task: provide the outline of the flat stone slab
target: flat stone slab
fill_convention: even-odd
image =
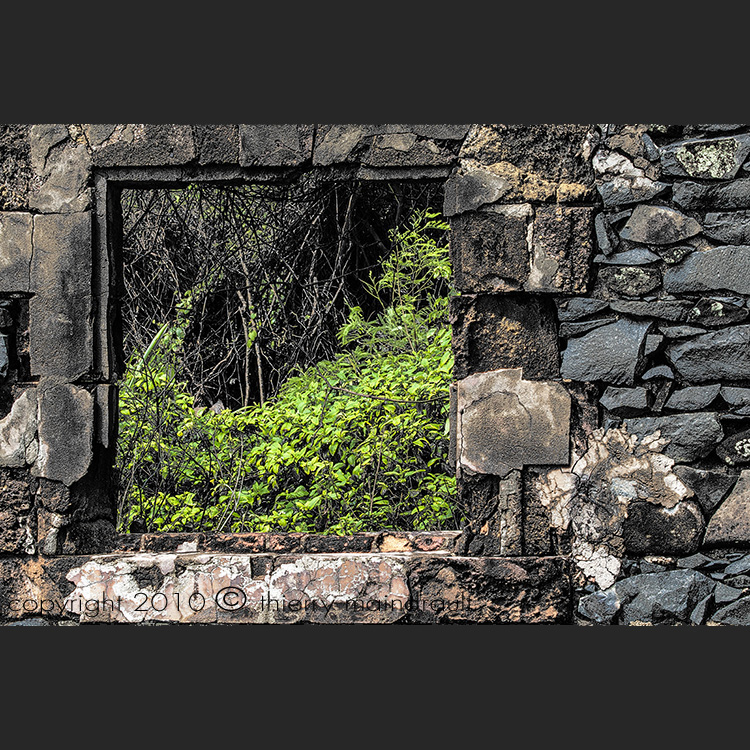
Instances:
[[[710,250],[693,252],[678,265],[668,268],[664,274],[663,281],[665,290],[670,293],[697,292],[724,290],[750,295],[750,245],[723,245]]]
[[[708,407],[719,395],[721,388],[721,384],[714,384],[705,386],[694,386],[681,389],[672,393],[665,405],[666,410],[685,411],[697,411]]]
[[[666,350],[669,359],[681,377],[685,380],[697,383],[704,383],[708,381],[733,380],[745,380],[750,369],[750,325],[740,325],[734,327],[704,334],[683,342],[668,346]]]
[[[643,247],[636,247],[628,250],[607,256],[605,255],[595,256],[594,262],[606,265],[618,265],[635,266],[651,264],[660,260],[658,255]]]
[[[750,208],[750,178],[742,177],[725,183],[710,185],[688,181],[676,182],[673,188],[673,201],[685,209],[705,208],[721,211]]]
[[[20,212],[0,212],[0,292],[28,292],[30,288],[30,267],[32,256],[32,214]]]
[[[29,342],[31,374],[35,377],[52,376],[75,380],[89,373],[93,366],[92,289],[92,212],[35,216],[33,232],[33,256],[31,260],[31,290],[34,294],[29,303]]]
[[[568,464],[569,458],[570,395],[560,383],[522,380],[522,370],[518,368],[479,373],[460,380],[457,385],[457,455],[459,466],[474,473],[505,476],[513,469],[519,469],[526,465]]]
[[[572,592],[568,560],[562,557],[449,557],[422,552],[410,553],[268,554],[152,553],[139,552],[84,556],[63,556],[45,559],[1,558],[0,579],[5,583],[0,601],[0,619],[12,622],[35,618],[86,623],[352,623],[569,623]]]
[[[613,385],[633,385],[640,359],[646,334],[651,326],[651,322],[636,322],[622,319],[614,323],[600,327],[583,336],[569,340],[567,347],[562,355],[561,376],[566,379],[589,382],[603,381]]]
[[[600,404],[608,411],[619,416],[631,416],[644,413],[648,408],[648,397],[646,389],[642,387],[625,388],[621,388],[610,386],[605,391],[600,400]]]
[[[750,212],[745,210],[730,212],[716,212],[706,214],[703,224],[703,233],[708,237],[724,244],[731,244],[742,245],[750,242]]]
[[[39,421],[38,425],[39,443],[39,453],[31,475],[63,482],[67,487],[82,478],[88,470],[92,459],[94,420],[94,397],[83,388],[69,384],[61,384],[39,390]]]
[[[734,409],[748,407],[750,407],[750,388],[733,387],[721,386],[721,396],[728,405]]]
[[[561,322],[568,322],[577,321],[588,316],[602,311],[608,309],[609,305],[607,301],[590,298],[575,297],[568,299],[557,299],[556,301],[558,312],[558,317]]]

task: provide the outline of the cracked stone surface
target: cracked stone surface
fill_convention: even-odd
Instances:
[[[239,163],[243,166],[296,166],[311,159],[314,129],[312,125],[241,125],[239,129],[240,139],[240,148]]]
[[[39,149],[40,144],[31,133],[32,153],[32,164],[41,183],[36,190],[32,190],[29,200],[30,207],[44,213],[56,214],[73,213],[87,210],[91,206],[92,192],[90,184],[91,178],[91,154],[85,145],[75,143],[69,139],[67,129],[64,129],[64,137],[60,142],[54,140],[63,133],[55,131],[48,132],[50,139],[42,140],[43,149]]]
[[[439,556],[427,553],[282,555],[197,553],[186,551],[169,553],[126,553],[48,558],[43,564],[36,560],[0,560],[0,578],[7,583],[0,599],[0,617],[15,620],[26,615],[80,622],[165,623],[282,623],[495,622],[536,623],[569,622],[571,587],[567,561],[559,557],[476,558]],[[37,607],[35,613],[20,606],[26,600]]]
[[[59,481],[68,487],[85,475],[91,463],[93,447],[94,413],[94,397],[83,388],[68,384],[61,384],[39,389],[39,450],[37,459],[32,470],[34,476]]]
[[[685,510],[683,505],[693,494],[673,472],[674,461],[662,452],[666,441],[652,435],[640,440],[622,427],[607,430],[597,429],[589,436],[588,447],[583,455],[575,455],[569,468],[553,469],[535,480],[534,491],[548,510],[551,524],[562,532],[572,530],[572,556],[584,575],[594,579],[600,588],[605,589],[614,583],[621,569],[621,559],[626,554],[625,527],[629,507],[635,503],[647,503],[670,512],[663,514],[667,524]],[[684,539],[684,546],[692,551],[695,543],[694,534]],[[648,552],[661,554],[657,546]],[[659,539],[653,539],[651,544],[659,544]]]
[[[569,460],[569,444],[570,396],[560,383],[523,380],[521,368],[480,373],[460,380],[457,386],[457,450],[458,462],[462,469],[481,474],[505,476],[513,469],[519,469],[526,465],[567,464]]]
[[[192,555],[182,558],[167,554],[137,554],[132,556],[95,559],[70,571],[67,577],[76,587],[66,601],[79,599],[119,601],[119,606],[102,613],[105,619],[127,622],[161,621],[204,622],[266,622],[308,619],[313,621],[336,620],[336,614],[331,605],[336,600],[362,600],[362,611],[370,600],[394,605],[384,607],[367,620],[371,622],[395,621],[404,615],[401,606],[410,596],[403,563],[394,557],[369,555],[365,557],[314,555],[279,561],[276,570],[264,570],[263,561],[240,555],[234,556]],[[143,591],[163,593],[154,606],[143,607]]]
[[[593,252],[593,207],[569,207],[556,205],[537,207],[532,227],[532,247],[531,272],[523,287],[529,291],[544,292],[583,293],[587,290],[590,262]]]
[[[530,205],[521,205],[494,207],[490,210],[454,217],[451,222],[450,250],[454,271],[454,281],[456,288],[473,293],[518,290],[529,275],[529,262],[528,229],[533,213]]]

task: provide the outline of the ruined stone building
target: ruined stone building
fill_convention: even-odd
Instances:
[[[90,622],[451,622],[617,624],[750,624],[750,373],[750,125],[0,125],[0,621],[8,624]],[[117,195],[125,187],[216,181],[261,181],[313,169],[351,180],[441,181],[456,289],[450,312],[455,363],[451,396],[451,451],[462,502],[471,512],[464,528],[435,532],[375,531],[345,536],[286,533],[116,533],[111,470],[117,432]]]

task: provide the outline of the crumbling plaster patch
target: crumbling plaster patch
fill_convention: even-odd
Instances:
[[[570,468],[553,469],[536,479],[534,489],[543,505],[549,510],[551,524],[562,532],[572,529],[572,556],[584,575],[594,579],[603,590],[613,584],[619,574],[624,551],[623,526],[631,501],[646,501],[672,511],[694,493],[671,471],[675,462],[661,452],[667,441],[656,432],[640,440],[623,428],[600,429],[590,434],[586,451],[580,456],[574,453]]]

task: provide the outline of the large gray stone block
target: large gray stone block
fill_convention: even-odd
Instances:
[[[0,217],[0,292],[28,292],[30,287],[30,267],[32,255],[32,214],[20,212],[1,212]]]
[[[91,371],[93,363],[92,295],[92,217],[90,212],[83,213],[38,215],[34,219],[33,259],[31,265],[31,287],[34,294],[29,303],[29,340],[31,373],[33,377],[56,376],[73,380]]]
[[[570,396],[560,383],[523,380],[521,368],[480,373],[460,380],[457,385],[457,457],[460,468],[474,473],[505,476],[513,469],[519,469],[526,465],[568,464],[569,460],[569,448]]]
[[[750,208],[750,178],[742,177],[729,182],[710,185],[688,181],[676,182],[673,188],[673,201],[678,205],[686,209],[706,208],[722,211],[736,209]]]
[[[239,160],[239,134],[237,125],[198,125],[193,128],[199,165],[215,164],[237,164]]]
[[[68,487],[84,476],[88,470],[92,460],[94,425],[94,397],[86,390],[70,384],[60,384],[40,388],[38,395],[39,401],[39,417],[38,430],[40,447],[38,456],[31,475],[61,482]]]
[[[688,624],[691,614],[698,604],[714,590],[715,582],[710,578],[693,570],[674,570],[662,572],[642,574],[623,579],[615,584],[614,589],[621,604],[620,617],[618,621],[625,625],[640,623],[649,624]]]
[[[93,148],[93,162],[95,166],[108,167],[127,166],[131,167],[150,166],[170,166],[186,164],[194,160],[196,153],[192,127],[188,125],[168,124],[130,124],[117,127],[104,144]]]
[[[29,344],[31,377],[55,376],[72,381],[89,374],[93,368],[93,337],[91,296],[75,296],[65,297],[58,294],[38,294],[29,301]]]
[[[63,296],[74,295],[90,295],[92,290],[92,212],[87,212],[68,214],[48,214],[35,216],[33,227],[33,256],[31,264],[31,291],[35,293],[59,294]]]
[[[43,139],[44,148],[35,150],[32,145],[32,157],[35,164],[38,180],[29,197],[29,204],[31,208],[44,213],[67,213],[85,211],[91,207],[91,155],[86,146],[68,139],[68,131],[64,128],[64,140],[56,143],[56,134],[52,140]],[[57,147],[53,149],[50,143]]]
[[[741,245],[750,243],[750,211],[718,212],[707,213],[703,222],[703,232],[705,236],[725,244]]]
[[[629,433],[638,435],[641,439],[658,431],[662,437],[671,441],[662,451],[676,461],[689,462],[707,456],[724,437],[723,430],[716,413],[699,412],[660,417],[644,417],[626,420]]]

